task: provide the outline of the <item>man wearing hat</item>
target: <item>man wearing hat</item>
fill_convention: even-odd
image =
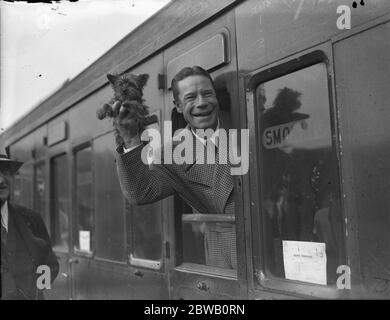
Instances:
[[[10,184],[13,177],[22,164],[22,162],[14,161],[7,156],[5,150],[0,147],[0,194],[1,218],[1,300],[36,300],[43,299],[43,288],[47,288],[50,283],[44,283],[48,281],[52,282],[58,274],[59,266],[57,259],[52,249],[49,236],[40,214],[24,207],[9,202],[10,190]]]

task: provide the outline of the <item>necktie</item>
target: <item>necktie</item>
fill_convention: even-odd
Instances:
[[[218,155],[218,149],[216,144],[210,139],[205,138],[204,140],[205,152],[205,163],[212,164],[213,164],[217,163]],[[209,158],[210,156],[210,160]]]

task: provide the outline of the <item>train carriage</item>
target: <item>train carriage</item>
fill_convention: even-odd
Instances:
[[[46,295],[48,299],[328,299],[374,298],[388,299],[390,294],[390,135],[386,124],[389,119],[390,3],[384,0],[366,1],[364,6],[350,7],[352,29],[339,30],[337,6],[345,5],[345,1],[235,0],[203,1],[177,0],[171,2],[123,39],[104,55],[3,133],[1,138],[11,156],[24,163],[13,187],[13,201],[42,212],[60,262],[60,274]],[[164,121],[171,121],[175,130],[182,125],[174,111],[170,80],[183,66],[200,65],[212,73],[221,105],[221,116],[235,129],[249,129],[249,173],[234,177],[235,215],[197,214],[184,202],[175,196],[144,206],[130,205],[123,196],[117,179],[113,130],[109,121],[98,121],[95,111],[112,97],[112,90],[106,77],[107,73],[148,73],[150,77],[144,91],[145,102],[159,119],[159,129],[164,130]],[[223,264],[217,258],[222,254],[230,259],[230,265]],[[299,111],[285,114],[285,105]],[[313,261],[303,263],[306,254]]]

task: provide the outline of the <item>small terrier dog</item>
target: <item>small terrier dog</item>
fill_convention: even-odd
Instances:
[[[130,74],[119,75],[113,74],[107,74],[107,77],[114,91],[114,96],[109,103],[105,103],[101,108],[97,110],[97,117],[100,121],[106,118],[115,118],[119,113],[120,106],[126,108],[126,112],[125,117],[136,117],[139,121],[139,130],[140,134],[148,125],[159,121],[156,115],[149,116],[149,110],[147,106],[143,104],[143,89],[150,75],[146,74],[136,75],[128,73]],[[117,129],[115,129],[116,141],[118,145],[123,144],[123,140],[118,133]],[[116,101],[122,102],[116,110],[112,109],[112,104]]]

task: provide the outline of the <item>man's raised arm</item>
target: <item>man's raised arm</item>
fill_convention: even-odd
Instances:
[[[115,115],[114,124],[116,130],[117,142],[121,140],[122,144],[117,146],[117,170],[121,188],[123,193],[130,203],[138,205],[152,203],[174,194],[175,191],[169,181],[170,174],[168,169],[161,165],[150,167],[142,161],[141,156],[143,145],[140,140],[139,123],[142,119],[137,118],[137,116],[129,112],[128,106],[123,106],[117,101],[113,106]]]

